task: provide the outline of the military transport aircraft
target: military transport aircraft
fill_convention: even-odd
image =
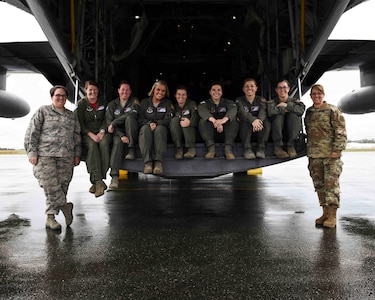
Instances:
[[[282,78],[290,80],[292,96],[300,97],[327,71],[339,68],[359,68],[363,89],[342,99],[341,106],[346,113],[361,113],[375,111],[375,101],[371,101],[375,94],[375,41],[326,41],[343,13],[365,0],[209,0],[203,1],[125,0],[75,0],[67,1],[45,0],[6,0],[4,1],[34,15],[49,42],[6,43],[0,44],[0,68],[5,71],[14,68],[22,68],[42,73],[53,84],[63,84],[71,91],[69,100],[74,103],[83,94],[82,85],[85,80],[93,78],[99,82],[102,95],[109,99],[115,98],[119,79],[131,80],[134,94],[142,100],[155,80],[162,79],[167,81],[171,90],[178,84],[188,85],[190,97],[198,102],[207,97],[206,85],[212,80],[221,80],[225,84],[224,95],[230,99],[241,94],[239,87],[244,77],[253,77],[258,81],[261,94],[268,98],[272,97],[276,80]],[[230,162],[220,157],[210,162],[199,158],[186,162],[166,161],[164,169],[165,176],[213,176],[265,166],[285,161],[272,157],[272,152],[267,149],[268,157],[262,160],[245,160],[240,158]],[[140,158],[132,162],[124,162],[124,168],[135,172],[144,168]],[[305,146],[298,147],[298,157],[305,155]],[[236,152],[241,153],[240,145]]]

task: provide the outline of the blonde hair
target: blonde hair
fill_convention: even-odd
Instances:
[[[166,87],[166,97],[170,98],[169,97],[169,91],[168,87],[167,82],[163,80],[158,80],[160,81],[156,81],[153,85],[151,89],[148,93],[148,96],[153,96],[154,92],[155,89],[157,85],[162,85]]]

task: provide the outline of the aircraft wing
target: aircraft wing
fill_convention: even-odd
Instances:
[[[53,85],[61,83],[65,84],[66,80],[66,75],[57,57],[48,41],[44,42],[22,42],[0,43],[0,65],[8,71],[10,72],[19,71],[29,71],[43,74]]]
[[[338,105],[345,113],[356,114],[375,112],[375,41],[367,40],[328,40],[319,55],[317,59],[306,78],[302,86],[304,93],[322,76],[324,72],[332,70],[343,70],[354,69],[360,71],[360,84],[361,88],[355,91],[351,91],[340,100]]]
[[[304,84],[304,90],[306,91],[313,84],[327,71],[343,69],[358,69],[364,72],[371,67],[372,68],[375,64],[375,41],[363,40],[328,40],[323,48],[309,73],[306,77]],[[360,86],[366,86],[372,84],[372,82],[362,81]]]
[[[49,42],[14,42],[12,43],[0,43],[0,71],[3,70],[0,74],[0,117],[11,118],[18,118],[27,115],[30,111],[30,106],[27,101],[16,95],[6,91],[6,72],[34,72],[43,74],[52,84],[65,84],[68,78]]]

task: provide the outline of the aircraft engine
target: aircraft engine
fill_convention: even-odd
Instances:
[[[0,90],[0,117],[11,118],[17,118],[25,116],[30,112],[30,107],[28,103],[20,97],[16,95],[6,91],[2,90]]]
[[[338,107],[345,113],[350,114],[362,114],[366,113],[375,112],[375,86],[366,86],[353,91],[346,95],[341,98],[338,103]]]

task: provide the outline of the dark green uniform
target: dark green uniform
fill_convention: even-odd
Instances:
[[[259,118],[263,123],[263,128],[260,132],[256,132],[257,138],[258,148],[264,149],[267,141],[268,141],[271,128],[271,124],[267,117],[267,101],[263,97],[259,96],[255,96],[254,100],[250,103],[245,96],[237,97],[236,102],[238,110],[238,116],[240,124],[239,134],[245,150],[251,148],[251,141],[253,130],[252,122]]]
[[[331,153],[335,152],[339,154],[346,148],[347,137],[345,125],[345,120],[340,110],[335,106],[324,102],[320,108],[311,107],[307,109],[305,119],[305,125],[307,136],[307,155],[309,158],[309,163],[308,168],[313,181],[314,187],[318,195],[319,201],[321,206],[327,206],[334,205],[340,207],[340,193],[339,178],[341,174],[343,162],[340,158],[331,158]]]
[[[171,118],[173,108],[172,103],[169,99],[163,98],[155,108],[151,96],[142,100],[138,122],[140,126],[139,141],[140,150],[145,163],[155,160],[162,162],[166,151],[167,145],[168,129]],[[150,123],[156,123],[158,127],[152,132],[150,128]]]
[[[105,100],[98,100],[96,109],[93,108],[88,101],[87,98],[79,100],[76,112],[80,123],[83,142],[84,146],[87,150],[86,164],[88,173],[90,174],[90,181],[94,184],[95,182],[106,178],[106,174],[109,168],[109,160],[110,146],[112,139],[112,135],[108,134],[106,128],[107,128],[105,116],[107,104]],[[96,134],[101,130],[105,130],[105,134],[102,140],[98,143],[92,140],[88,135],[89,132]]]
[[[113,142],[110,159],[110,165],[111,169],[110,174],[112,176],[119,176],[119,171],[122,163],[124,150],[124,144],[121,139],[124,136],[128,137],[129,141],[128,148],[135,148],[138,140],[138,130],[139,128],[137,120],[139,115],[140,103],[136,97],[130,97],[123,108],[118,97],[109,103],[106,113],[106,122],[107,126],[111,125],[114,127],[114,131],[112,135]]]
[[[205,142],[207,148],[215,144],[215,137],[221,136],[217,132],[212,123],[213,122],[208,121],[209,117],[214,117],[216,119],[221,119],[225,117],[225,116],[229,118],[229,121],[223,124],[224,132],[223,130],[225,144],[228,145],[233,146],[234,141],[238,133],[239,125],[237,119],[237,107],[235,103],[231,100],[222,97],[217,105],[213,102],[212,97],[206,100],[201,102],[198,106],[198,113],[201,119],[199,121],[199,130],[202,138]]]
[[[198,123],[199,118],[197,110],[197,106],[195,102],[191,100],[187,99],[185,104],[182,108],[177,105],[174,107],[173,116],[170,123],[170,130],[172,139],[176,148],[183,148],[183,139],[185,142],[185,147],[190,148],[194,148],[196,139],[196,127]],[[186,118],[190,120],[190,126],[186,127],[181,127],[180,122],[181,118]]]
[[[267,103],[267,110],[268,116],[271,122],[271,134],[274,146],[279,147],[283,145],[283,133],[286,133],[285,141],[287,146],[294,146],[295,142],[299,135],[302,130],[302,116],[305,110],[305,106],[303,102],[297,99],[290,97],[288,98],[286,107],[276,107],[281,102],[278,97]]]

